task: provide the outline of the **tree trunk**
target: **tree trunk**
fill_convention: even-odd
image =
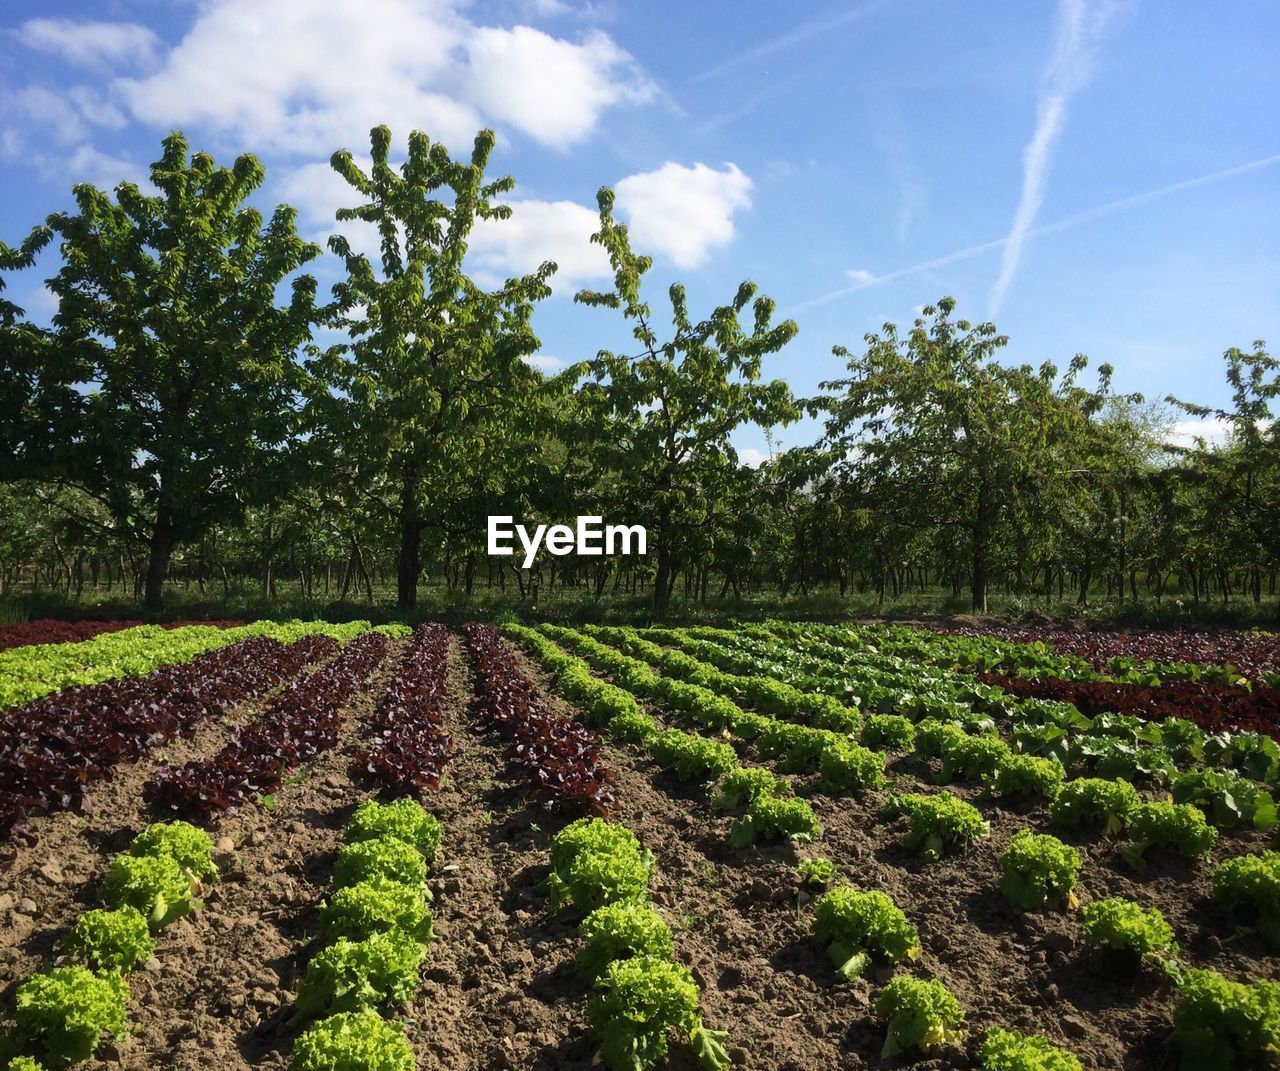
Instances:
[[[166,509],[160,507],[149,545],[149,559],[146,573],[144,607],[149,611],[159,611],[162,607],[163,587],[174,543]]]
[[[402,499],[399,519],[400,535],[397,581],[397,605],[403,609],[416,607],[418,577],[420,570],[419,558],[422,526],[418,513],[417,495],[419,476],[416,466],[411,464],[406,466],[402,488]]]
[[[971,590],[972,607],[976,612],[987,613],[988,601],[990,541],[995,519],[995,506],[990,489],[983,480],[979,485],[972,528],[972,567]]]

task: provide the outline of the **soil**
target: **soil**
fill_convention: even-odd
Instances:
[[[1045,1034],[1075,1052],[1087,1069],[1155,1069],[1169,1028],[1174,992],[1156,977],[1104,974],[1081,946],[1078,918],[1063,912],[1024,913],[1007,904],[998,891],[999,854],[1018,828],[1047,829],[1046,810],[993,803],[971,787],[951,786],[991,819],[992,835],[969,851],[928,866],[896,843],[897,828],[878,813],[885,794],[809,797],[825,832],[815,845],[726,848],[730,819],[711,810],[704,788],[680,785],[644,756],[610,747],[623,822],[657,857],[651,896],[674,930],[677,954],[703,987],[702,1010],[708,1027],[727,1030],[734,1066],[775,1071],[873,1067],[972,1068],[984,1030],[995,1025]],[[444,842],[431,879],[436,927],[419,993],[408,1007],[387,1013],[404,1023],[422,1069],[588,1071],[595,1055],[586,1013],[591,994],[574,970],[578,920],[567,910],[549,912],[539,886],[547,875],[546,843],[565,820],[527,809],[507,776],[503,742],[471,722],[472,675],[460,640],[453,636],[445,721],[455,741],[455,760],[428,806],[442,820]],[[130,1039],[103,1047],[88,1069],[283,1069],[299,1027],[287,1025],[295,985],[315,947],[317,908],[330,889],[334,857],[350,813],[372,791],[350,777],[351,754],[363,743],[371,713],[408,645],[396,641],[368,689],[349,703],[341,744],[278,794],[276,809],[244,811],[216,829],[224,880],[209,889],[205,910],[165,930],[152,963],[131,975]],[[811,939],[812,898],[800,894],[794,867],[800,858],[820,855],[840,865],[840,879],[890,893],[920,931],[922,954],[908,970],[944,981],[968,1012],[969,1041],[920,1060],[880,1061],[883,1030],[870,1005],[888,971],[846,983]],[[40,822],[41,845],[21,850],[13,868],[0,877],[0,916],[10,923],[0,940],[0,977],[10,1001],[13,986],[48,958],[92,896],[110,858],[146,821],[138,791],[151,763],[126,770],[98,792],[98,816],[88,823],[65,813]],[[1210,863],[1190,864],[1152,850],[1147,874],[1132,873],[1108,840],[1065,836],[1085,856],[1078,893],[1083,901],[1120,894],[1161,909],[1182,941],[1186,961],[1243,980],[1280,976],[1280,957],[1268,954],[1255,936],[1238,937],[1208,906]],[[229,729],[222,724],[166,751],[175,762],[217,751]],[[1265,847],[1260,834],[1223,832],[1212,861]],[[575,710],[552,695],[548,676],[521,654],[520,663],[552,708],[573,717]],[[673,1043],[670,1068],[691,1071],[695,1064],[684,1047]],[[38,903],[34,916],[12,910],[26,897]],[[915,776],[895,769],[907,790],[920,787]]]

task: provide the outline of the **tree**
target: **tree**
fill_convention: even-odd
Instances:
[[[244,201],[264,181],[264,168],[253,155],[241,155],[230,169],[218,167],[207,153],[188,154],[184,136],[176,132],[163,140],[163,158],[150,167],[156,197],[122,182],[114,200],[88,183],[73,187],[78,213],[52,215],[39,233],[41,244],[57,235],[64,264],[47,285],[59,300],[53,342],[63,376],[32,386],[34,407],[57,412],[58,480],[81,489],[105,507],[116,529],[147,548],[145,603],[151,609],[160,607],[163,584],[174,547],[239,514],[254,494],[254,475],[293,432],[298,378],[294,357],[314,321],[314,280],[305,274],[293,278],[291,303],[277,307],[277,287],[320,251],[296,235],[294,209],[278,206],[268,223]],[[77,384],[82,404],[73,411],[62,403]]]
[[[513,210],[493,199],[515,188],[510,176],[486,182],[485,171],[496,138],[491,130],[478,132],[469,164],[453,160],[443,145],[416,131],[410,134],[407,159],[398,170],[388,164],[392,133],[381,125],[371,131],[372,168],[366,175],[346,150],[335,153],[330,163],[364,200],[358,206],[338,211],[339,221],[362,221],[375,226],[380,244],[379,270],[342,235],[331,236],[328,246],[346,263],[347,279],[335,287],[331,323],[352,339],[316,355],[310,366],[326,390],[313,399],[316,423],[327,428],[369,506],[390,513],[398,529],[397,596],[402,609],[416,605],[422,538],[430,516],[444,517],[451,500],[463,493],[486,467],[491,438],[519,435],[518,416],[541,379],[522,359],[539,348],[529,323],[534,304],[551,293],[547,281],[556,266],[548,261],[532,274],[508,280],[497,292],[484,291],[462,270],[468,237],[478,220],[507,220]],[[431,196],[443,188],[453,195],[449,204]]]
[[[709,500],[739,462],[730,442],[730,434],[745,423],[786,424],[800,415],[785,381],[760,382],[763,356],[779,351],[798,332],[793,320],[771,325],[775,304],[750,282],[742,282],[731,304],[716,307],[708,318],[695,324],[690,318],[685,289],[678,282],[669,288],[674,336],[662,343],[651,323],[651,308],[641,297],[641,282],[652,260],[632,252],[626,227],[613,219],[614,192],[605,186],[598,193],[600,228],[591,238],[608,253],[616,284],[611,292],[581,291],[574,299],[583,304],[619,310],[630,323],[641,352],[630,356],[604,350],[580,367],[594,380],[583,389],[584,402],[595,411],[602,457],[619,476],[630,523],[646,519],[657,562],[653,609],[658,618],[666,613],[679,554],[707,519]],[[755,321],[748,333],[738,318],[749,305]]]
[[[851,378],[821,384],[822,389],[844,392],[820,401],[830,414],[825,442],[862,481],[877,511],[892,523],[925,530],[959,526],[967,535],[971,600],[975,610],[986,611],[989,585],[1000,549],[998,527],[1002,521],[1033,517],[1072,472],[1072,445],[1092,433],[1091,418],[1109,398],[1110,366],[1101,365],[1099,388],[1092,393],[1074,385],[1087,360],[1077,355],[1059,384],[1055,365],[1047,362],[1039,368],[1002,366],[993,355],[1009,341],[992,325],[950,319],[956,301],[946,296],[935,306],[926,306],[906,339],[901,339],[894,324],[885,324],[882,335],[868,333],[866,354],[856,358],[841,346],[833,352],[847,361]]]

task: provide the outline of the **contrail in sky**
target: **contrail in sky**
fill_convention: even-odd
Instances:
[[[1035,131],[1024,152],[1022,190],[1011,229],[1005,242],[1001,270],[990,295],[990,319],[996,315],[1019,265],[1023,245],[1033,226],[1042,202],[1053,149],[1065,125],[1071,98],[1088,81],[1098,45],[1107,26],[1118,10],[1118,4],[1108,1],[1092,7],[1083,0],[1060,0],[1058,9],[1057,36],[1052,57],[1044,73]]]
[[[1240,165],[1153,189],[1090,208],[1057,221],[1028,229],[1023,235],[1024,239],[1065,231],[1125,209],[1139,206],[1184,190],[1218,182],[1280,162],[1280,154],[1275,154]],[[1006,246],[1008,237],[985,242],[883,274],[860,279],[850,285],[790,307],[785,312],[792,313],[823,305],[856,291],[967,259]]]

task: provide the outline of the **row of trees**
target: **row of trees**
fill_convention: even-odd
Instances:
[[[1187,412],[1230,421],[1230,445],[1173,451],[1141,398],[1113,394],[1107,365],[1086,388],[1084,357],[1058,368],[1003,365],[995,326],[956,319],[950,298],[926,308],[905,336],[888,324],[857,354],[841,349],[849,373],[809,400],[762,376],[763,358],[787,345],[797,331],[751,283],[698,320],[679,284],[669,290],[670,328],[661,329],[643,288],[651,260],[633,251],[608,189],[599,191],[599,242],[614,268],[612,289],[578,293],[577,302],[616,311],[635,343],[546,377],[525,360],[538,350],[532,312],[548,294],[554,263],[486,290],[466,272],[467,239],[478,221],[507,219],[512,179],[487,176],[494,135],[482,130],[467,161],[414,132],[403,164],[391,164],[389,130],[374,129],[367,173],[344,151],[331,159],[357,203],[336,216],[377,233],[376,256],[337,233],[327,243],[346,271],[324,301],[306,268],[322,251],[297,235],[294,210],[280,205],[267,220],[247,202],[265,176],[252,155],[225,169],[172,134],[152,172],[153,196],[126,182],[111,196],[85,184],[74,187],[76,212],[52,215],[16,247],[0,246],[0,270],[21,270],[56,241],[62,263],[47,284],[59,307],[48,329],[0,299],[0,584],[125,585],[150,608],[160,607],[166,578],[215,588],[251,571],[270,595],[282,571],[307,594],[374,597],[375,582],[394,575],[398,605],[412,608],[424,572],[469,591],[479,579],[531,596],[558,585],[649,593],[660,615],[681,582],[691,597],[766,586],[800,592],[828,583],[899,593],[906,587],[968,588],[974,608],[985,609],[992,584],[1086,599],[1096,583],[1133,598],[1176,584],[1194,595],[1274,592],[1280,553],[1280,445],[1269,407],[1280,390],[1278,366],[1261,345],[1225,354],[1235,407],[1223,413],[1176,401]],[[650,560],[546,559],[528,574],[482,555],[486,516],[497,512],[527,523],[591,514],[648,527]],[[825,420],[823,438],[753,469],[740,464],[730,439],[742,425],[784,426],[806,411]],[[320,328],[341,341],[322,347]]]

